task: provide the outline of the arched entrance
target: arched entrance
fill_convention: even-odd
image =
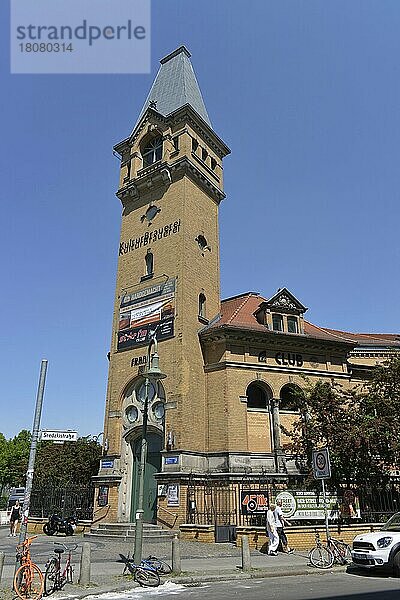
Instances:
[[[157,483],[153,475],[161,470],[162,435],[155,433],[147,433],[147,440],[148,444],[147,461],[145,468],[144,484],[143,517],[144,522],[152,523],[156,523],[157,499]],[[131,517],[131,522],[135,522],[135,516],[137,507],[139,488],[139,474],[141,447],[141,438],[139,437],[131,442],[132,456],[133,460],[132,471]]]

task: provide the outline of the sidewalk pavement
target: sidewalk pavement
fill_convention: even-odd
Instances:
[[[209,581],[271,577],[310,574],[320,574],[325,572],[314,568],[308,564],[308,551],[296,551],[292,554],[279,554],[275,556],[268,556],[255,550],[251,550],[251,570],[243,571],[241,567],[241,549],[229,544],[209,544],[182,540],[180,544],[182,573],[162,577],[162,581],[171,581],[178,583],[191,585]],[[132,543],[107,538],[91,540],[91,586],[83,587],[76,583],[66,585],[63,591],[56,593],[53,598],[82,598],[89,595],[129,589],[137,585],[131,578],[122,576],[123,564],[116,562],[119,553],[126,555],[133,552]],[[40,536],[37,537],[31,547],[32,558],[42,570],[53,549],[55,540],[70,545],[77,543],[78,547],[75,553],[75,582],[79,577],[79,565],[82,543],[88,540],[79,535],[73,538]],[[0,599],[11,600],[14,596],[11,591],[15,557],[15,548],[18,538],[8,538],[6,532],[0,530],[0,552],[5,552],[5,560],[0,587]],[[171,541],[155,543],[144,543],[143,556],[151,554],[164,559],[171,564]],[[344,567],[335,567],[334,570],[344,570]]]

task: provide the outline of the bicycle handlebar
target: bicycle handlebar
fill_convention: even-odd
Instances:
[[[77,549],[78,545],[79,544],[75,544],[72,546],[68,546],[60,542],[54,542],[54,546],[62,546],[65,550],[69,551],[73,551]]]

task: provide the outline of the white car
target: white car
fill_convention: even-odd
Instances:
[[[396,577],[400,577],[400,513],[395,513],[379,531],[359,535],[354,538],[351,552],[353,563],[359,567],[369,569],[379,567],[383,567],[390,568]]]

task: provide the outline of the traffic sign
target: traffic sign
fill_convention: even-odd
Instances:
[[[317,479],[329,479],[331,476],[331,469],[329,456],[329,452],[328,448],[321,448],[312,451],[312,463],[314,478]]]

